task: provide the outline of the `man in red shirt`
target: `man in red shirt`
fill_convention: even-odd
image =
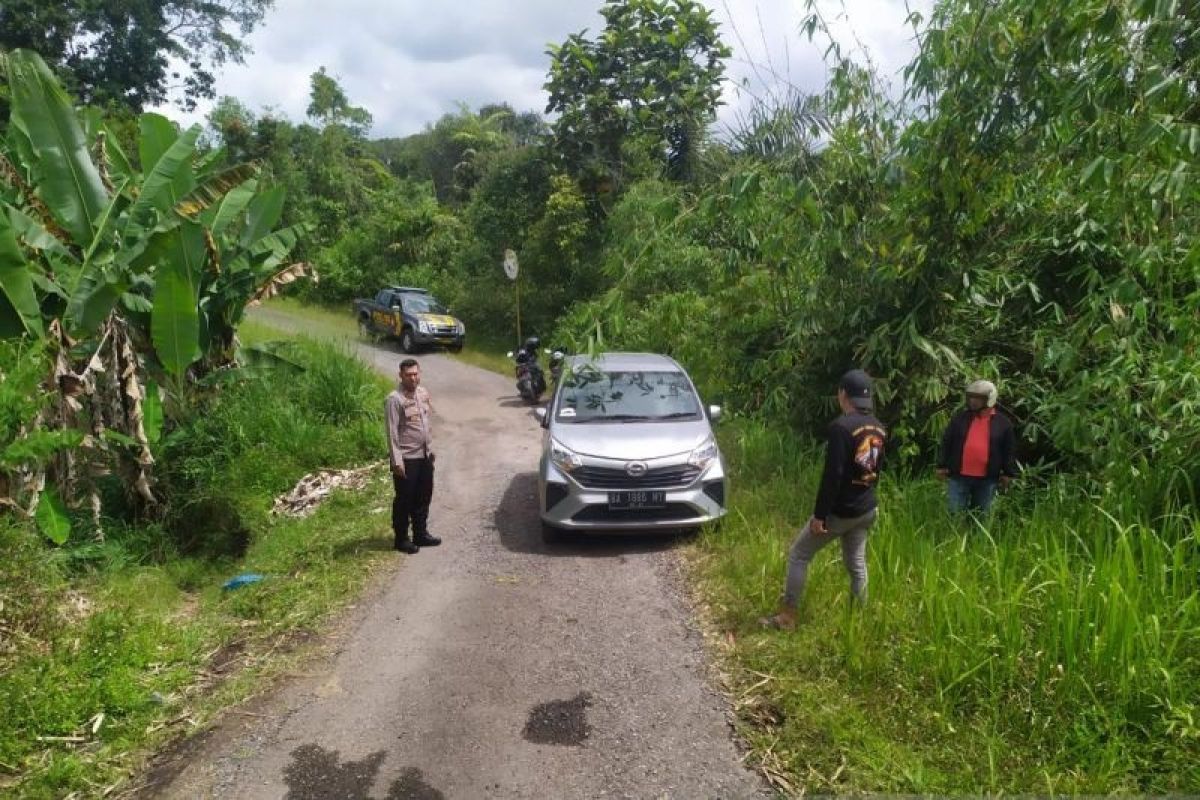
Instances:
[[[1015,455],[1015,434],[1010,419],[996,410],[997,388],[987,380],[975,380],[966,389],[967,407],[953,417],[944,433],[936,472],[939,478],[949,480],[948,497],[950,512],[955,513],[976,509],[984,513],[989,512],[998,485],[1005,486],[1017,475]]]

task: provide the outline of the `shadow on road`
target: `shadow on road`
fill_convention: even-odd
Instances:
[[[384,751],[375,752],[356,762],[351,761],[341,762],[338,751],[328,751],[314,743],[299,747],[291,753],[293,761],[284,769],[284,777],[289,789],[285,800],[370,800],[370,790],[385,757]],[[384,800],[443,800],[444,795],[426,782],[420,770],[408,767],[391,786]]]
[[[542,537],[537,495],[537,472],[527,472],[514,475],[493,515],[493,522],[503,547],[513,552],[541,554],[551,556],[616,557],[627,554],[655,552],[668,550],[694,533],[682,530],[647,533],[633,533],[606,531],[585,534],[566,531],[559,531],[558,540],[547,544]]]

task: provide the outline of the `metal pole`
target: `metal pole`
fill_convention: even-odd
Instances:
[[[516,312],[517,334],[518,334],[517,343],[518,347],[522,345],[521,326],[520,301],[520,293],[519,289],[520,283],[520,274],[519,272],[515,281],[514,280],[516,291]]]

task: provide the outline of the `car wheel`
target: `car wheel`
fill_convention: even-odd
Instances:
[[[411,329],[405,329],[402,334],[400,343],[401,345],[401,349],[407,354],[411,354],[416,352],[416,342]]]
[[[457,344],[449,347],[449,352],[454,353],[460,353],[463,348],[463,344]]]
[[[564,540],[564,532],[560,529],[542,520],[541,523],[541,533],[542,539],[545,544],[557,544]]]

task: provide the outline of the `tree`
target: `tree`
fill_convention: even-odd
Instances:
[[[182,106],[191,111],[199,98],[213,97],[213,76],[205,64],[241,63],[249,50],[243,39],[259,23],[274,0],[71,0],[50,4],[39,0],[6,0],[0,7],[0,51],[24,48],[38,52],[83,102],[100,105],[118,105],[135,112],[166,100],[171,89],[183,88]],[[172,70],[172,57],[186,63],[187,73]]]
[[[310,103],[307,109],[307,115],[324,127],[335,125],[343,126],[357,138],[365,137],[372,124],[372,116],[366,109],[350,105],[348,98],[336,78],[328,74],[323,65],[310,77]]]
[[[720,101],[720,83],[730,49],[721,42],[711,12],[694,0],[608,0],[601,11],[607,25],[597,40],[589,40],[581,33],[570,36],[563,44],[550,48],[551,66],[545,89],[551,94],[546,112],[559,114],[553,125],[554,145],[570,170],[602,188],[606,180],[620,180],[636,150],[645,150],[675,178],[689,178],[699,143]]]

